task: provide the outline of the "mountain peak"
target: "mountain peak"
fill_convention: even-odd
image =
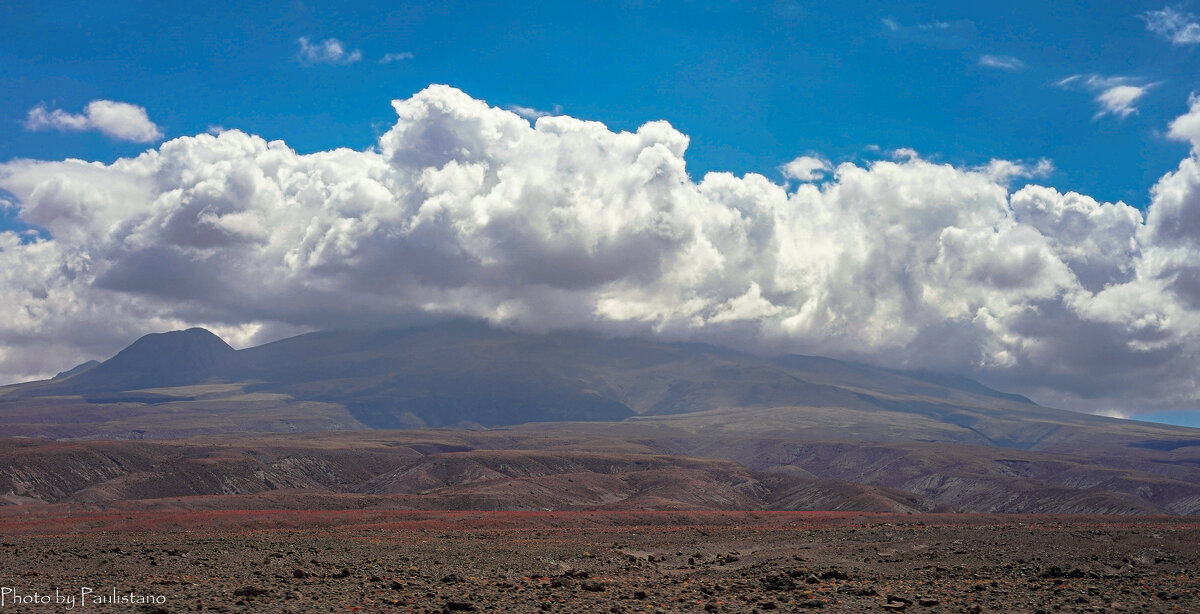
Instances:
[[[235,351],[218,336],[206,329],[198,327],[194,327],[189,329],[147,334],[137,340],[116,356],[139,348],[144,349],[148,348],[154,351],[186,351],[206,347],[223,351]]]
[[[108,360],[64,382],[74,391],[81,392],[132,390],[148,387],[174,386],[200,382],[220,372],[230,364],[237,352],[214,333],[202,328],[191,328],[186,330],[147,334]]]
[[[216,335],[203,328],[191,328],[186,330],[147,334],[98,367],[112,366],[133,367],[143,370],[160,370],[164,368],[206,368],[221,363],[236,351]]]

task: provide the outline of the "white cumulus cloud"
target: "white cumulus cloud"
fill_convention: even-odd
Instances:
[[[393,104],[398,121],[371,149],[297,153],[286,144],[233,130],[180,138],[115,163],[22,160],[0,163],[0,188],[8,192],[23,221],[50,232],[42,240],[0,232],[0,377],[10,380],[54,373],[87,358],[105,358],[143,332],[203,324],[241,346],[307,330],[354,324],[395,325],[419,319],[469,316],[527,330],[576,329],[718,343],[746,349],[828,355],[899,368],[923,368],[968,374],[1049,403],[1085,409],[1123,407],[1132,411],[1200,406],[1200,264],[1200,154],[1195,150],[1156,184],[1147,212],[1036,184],[1010,191],[1011,178],[1045,176],[1049,162],[996,161],[972,168],[930,162],[908,151],[894,159],[836,165],[821,183],[780,184],[758,174],[711,173],[693,180],[685,165],[688,137],[660,120],[626,133],[560,114],[530,121],[446,86],[433,86]],[[1200,104],[1195,102],[1170,128],[1171,137],[1196,142]]]
[[[1146,94],[1148,88],[1144,86],[1124,85],[1117,85],[1104,90],[1097,96],[1096,100],[1102,108],[1097,113],[1097,117],[1111,114],[1120,117],[1125,117],[1137,111],[1133,103]]]
[[[1139,16],[1145,21],[1147,30],[1169,41],[1176,46],[1200,44],[1200,24],[1196,16],[1168,6],[1162,9],[1149,11]]]
[[[362,59],[362,52],[357,49],[347,49],[344,43],[336,38],[330,38],[315,43],[306,37],[302,37],[297,40],[299,47],[298,58],[302,64],[320,64],[343,65],[355,63]]]
[[[1189,98],[1189,112],[1173,120],[1169,127],[1168,136],[1176,140],[1190,142],[1193,148],[1200,148],[1200,97],[1194,92]]]
[[[1139,111],[1134,104],[1159,83],[1147,83],[1128,76],[1108,76],[1092,74],[1093,75],[1074,75],[1058,81],[1056,85],[1063,88],[1081,88],[1096,94],[1095,101],[1099,108],[1094,117],[1098,119],[1107,115],[1124,118]]]
[[[116,139],[137,142],[153,142],[161,139],[163,135],[159,127],[149,119],[146,108],[129,103],[106,100],[94,100],[87,104],[83,113],[75,114],[58,109],[50,109],[43,105],[36,106],[28,111],[24,124],[27,130],[97,131]]]
[[[557,115],[560,115],[562,111],[562,106],[555,104],[552,110],[543,110],[532,107],[519,105],[508,105],[507,109],[528,120],[535,121],[539,118]]]
[[[807,182],[819,179],[832,170],[831,164],[822,158],[813,156],[800,156],[782,166],[780,170],[786,178]]]
[[[990,160],[988,164],[979,167],[975,170],[981,171],[994,181],[1001,184],[1006,184],[1016,178],[1045,178],[1054,171],[1054,165],[1049,159],[1043,158],[1033,162],[1027,162],[999,159]]]

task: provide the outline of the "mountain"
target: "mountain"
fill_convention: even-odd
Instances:
[[[259,494],[287,488],[387,499],[387,505],[514,509],[536,500],[540,507],[575,509],[615,506],[686,508],[958,510],[1007,512],[1200,513],[1200,430],[1113,419],[1048,408],[959,376],[890,370],[814,356],[762,357],[704,344],[658,342],[574,332],[524,334],[465,321],[420,328],[316,332],[237,351],[201,328],[146,336],[107,361],[44,381],[0,387],[0,435],[69,440],[161,439],[165,442],[100,442],[55,453],[55,445],[0,457],[0,492],[8,478],[14,497],[58,501],[150,496]],[[272,445],[294,451],[267,463],[254,433],[295,433]],[[204,461],[212,447],[193,438],[217,434],[243,442]],[[386,431],[438,427],[437,444],[412,446],[410,439],[428,431]],[[32,457],[59,457],[62,465],[30,466]],[[379,451],[374,433],[386,434],[396,449]],[[706,481],[714,485],[703,498],[692,492]],[[76,476],[61,484],[61,472]]]
[[[203,328],[147,335],[103,363],[52,379],[0,388],[0,433],[55,437],[163,437],[247,430],[335,430],[347,428],[492,427],[538,422],[617,422],[629,419],[671,428],[788,434],[809,439],[940,442],[1036,450],[1067,449],[1118,438],[1145,446],[1171,446],[1178,437],[1195,438],[1193,431],[1143,425],[1038,406],[1025,397],[997,391],[964,377],[897,371],[813,356],[762,357],[704,344],[659,342],[575,332],[528,334],[493,328],[476,322],[457,321],[423,328],[315,332],[237,351]],[[156,417],[173,415],[180,430],[160,429]],[[119,430],[141,420],[137,433]],[[38,425],[24,422],[34,407]]]
[[[299,418],[299,406],[339,414],[329,428],[492,427],[537,422],[608,422],[657,416],[661,425],[709,424],[708,428],[803,429],[810,437],[931,441],[1040,450],[1111,430],[1120,421],[1038,406],[1024,397],[996,391],[966,378],[924,373],[908,373],[812,356],[761,357],[703,344],[665,343],[576,332],[524,334],[470,322],[453,322],[424,328],[315,332],[237,351],[204,329],[147,335],[105,362],[70,376],[0,388],[0,423],[11,435],[122,437],[105,419],[107,406],[121,404],[121,416],[182,412],[193,417],[186,435],[204,432],[204,416],[194,411],[211,407],[220,420],[208,432],[230,430],[228,410],[252,401],[258,415],[275,410]],[[39,406],[38,418],[56,427],[52,434],[18,426],[16,406]],[[183,435],[142,428],[144,437]],[[79,403],[87,404],[94,420],[80,419]],[[751,409],[761,411],[752,424],[745,423]],[[56,417],[55,403],[73,415]]]
[[[37,396],[71,394],[87,395],[144,389],[172,387],[202,382],[220,374],[228,373],[234,366],[236,351],[221,339],[209,331],[201,328],[192,328],[187,330],[145,335],[110,359],[98,364],[84,363],[44,383],[35,383],[17,394],[23,396]]]

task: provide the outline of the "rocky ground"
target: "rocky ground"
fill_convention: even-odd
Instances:
[[[757,512],[621,512],[546,513],[290,511],[216,512],[100,511],[55,507],[34,511],[9,509],[0,515],[0,613],[69,611],[53,599],[80,598],[87,587],[87,612],[296,612],[377,611],[412,612],[870,612],[1200,612],[1200,522],[1193,518],[1162,518]],[[115,595],[119,603],[95,604],[95,597]],[[52,603],[28,603],[35,593]]]

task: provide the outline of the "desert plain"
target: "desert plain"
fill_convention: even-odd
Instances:
[[[0,548],[0,579],[21,595],[78,595],[85,586],[97,595],[130,595],[159,603],[79,605],[72,611],[121,612],[704,612],[1195,612],[1200,606],[1200,522],[1190,517],[1127,518],[1103,516],[726,511],[516,512],[361,510],[278,510],[269,501],[245,501],[262,509],[181,510],[179,502],[120,506],[101,510],[67,504],[0,512],[5,532]],[[3,612],[69,611],[63,604],[15,605],[10,595]]]

